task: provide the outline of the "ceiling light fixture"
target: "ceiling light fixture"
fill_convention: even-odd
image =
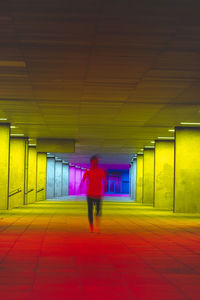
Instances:
[[[24,136],[24,134],[18,133],[19,134],[15,133],[17,134],[9,134],[12,136]]]
[[[174,137],[158,137],[158,139],[165,139],[174,140]]]
[[[36,146],[36,144],[29,144],[29,146]]]
[[[175,129],[170,129],[167,131],[171,132],[175,132]]]
[[[144,149],[150,148],[148,149],[154,149],[156,147],[152,146],[144,146]]]
[[[152,144],[155,144],[155,141],[151,141]]]
[[[198,122],[180,122],[181,125],[200,125],[200,123]]]
[[[8,119],[6,118],[0,118],[0,121],[6,121]]]

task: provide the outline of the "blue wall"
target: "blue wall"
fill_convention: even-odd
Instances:
[[[121,190],[120,194],[129,194],[129,170],[114,170],[108,169],[107,172],[107,178],[109,178],[109,173],[120,173],[121,181]],[[111,192],[107,191],[108,194],[112,194]],[[109,179],[107,180],[109,181]],[[108,183],[109,186],[109,182]]]

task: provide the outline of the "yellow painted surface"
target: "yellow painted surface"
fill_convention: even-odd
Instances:
[[[175,201],[174,208],[175,212],[179,212],[192,213],[200,212],[200,128],[176,128],[175,156]]]
[[[136,188],[136,202],[141,203],[143,199],[143,155],[137,155],[137,171]]]
[[[67,153],[65,152],[71,153],[75,151],[75,142],[74,140],[66,139],[37,139],[37,152],[46,152],[63,153]]]
[[[145,149],[144,152],[144,160],[143,179],[143,203],[146,204],[152,204],[153,206],[154,192],[154,149]]]
[[[27,204],[28,196],[28,192],[27,194],[28,188],[28,139],[26,139],[25,142],[25,187],[24,192],[25,190],[24,199],[24,204]]]
[[[39,201],[46,200],[46,175],[47,161],[47,157],[46,153],[37,153],[37,189],[37,194],[36,198],[38,202]]]
[[[154,202],[154,206],[157,208],[173,210],[174,180],[174,141],[156,141],[155,148],[155,179]]]
[[[11,138],[10,141],[10,158],[9,179],[9,208],[18,207],[24,205],[25,180],[25,139],[21,138]],[[10,195],[16,191],[17,191],[19,190],[21,191],[11,196]]]
[[[28,185],[27,202],[28,204],[33,203],[36,201],[36,173],[37,159],[37,155],[36,148],[34,147],[29,147],[28,156]]]
[[[8,192],[9,164],[9,135],[10,129],[8,124],[1,124],[0,127],[0,144],[1,142],[0,151],[0,198],[0,209],[7,209],[8,207]]]

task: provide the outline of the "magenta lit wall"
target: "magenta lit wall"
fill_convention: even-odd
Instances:
[[[75,178],[75,192],[76,196],[78,194],[80,194],[80,190],[81,176],[81,168],[79,167],[74,168],[76,169],[75,176],[76,180]]]
[[[75,167],[73,166],[69,166],[69,195],[74,195],[75,193],[75,172],[76,174]]]

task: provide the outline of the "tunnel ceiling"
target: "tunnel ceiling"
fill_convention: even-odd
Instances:
[[[12,129],[12,133],[23,133],[31,138],[40,137],[70,138],[76,140],[76,153],[83,156],[92,153],[115,153],[116,162],[120,157],[130,157],[159,136],[169,136],[174,134],[167,131],[180,123],[181,121],[200,122],[200,34],[199,1],[189,0],[142,1],[106,0],[63,1],[57,0],[11,0],[0,4],[0,118],[5,118],[18,128]]]

